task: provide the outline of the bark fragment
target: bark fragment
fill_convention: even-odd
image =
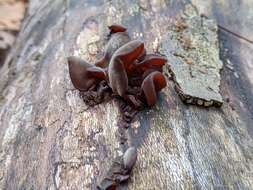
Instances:
[[[222,106],[222,98],[219,92],[220,80],[220,71],[223,65],[219,57],[219,51],[217,33],[217,24],[213,21],[199,16],[196,10],[189,4],[176,20],[174,24],[165,36],[160,47],[160,52],[168,57],[169,71],[172,75],[175,83],[175,88],[181,98],[185,103],[198,105],[208,107],[213,105],[218,106]]]

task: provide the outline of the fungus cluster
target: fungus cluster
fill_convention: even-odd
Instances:
[[[123,114],[123,121],[119,122],[120,143],[125,145],[127,139],[124,136],[124,129],[128,128],[136,112],[145,106],[153,106],[156,102],[158,92],[162,90],[166,85],[166,81],[165,77],[162,73],[162,68],[167,60],[162,56],[155,54],[147,54],[143,42],[139,40],[131,40],[124,27],[117,25],[113,25],[109,27],[109,40],[105,48],[104,56],[94,64],[91,64],[77,57],[72,56],[68,58],[69,72],[71,80],[75,88],[79,90],[85,102],[89,105],[93,105],[104,101],[108,96],[112,97],[116,96],[123,100],[120,105],[120,109]],[[122,156],[115,158],[107,172],[98,185],[97,188],[101,190],[113,190],[121,183],[125,182],[129,177],[137,157],[137,151],[135,147],[129,147]]]
[[[166,61],[164,57],[154,54],[147,54],[143,42],[139,40],[130,40],[130,38],[124,27],[117,25],[113,25],[108,28],[110,29],[109,40],[105,49],[105,52],[102,58],[94,64],[91,64],[79,58],[72,56],[68,58],[69,70],[71,80],[75,88],[83,92],[93,91],[98,92],[101,97],[103,97],[104,93],[111,90],[113,94],[120,97],[132,106],[137,109],[144,105],[152,106],[156,103],[157,97],[157,93],[166,86],[166,81],[164,76],[162,73],[162,68]]]

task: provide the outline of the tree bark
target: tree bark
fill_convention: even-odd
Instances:
[[[72,85],[69,77],[66,57],[70,55],[77,55],[90,62],[95,62],[106,42],[107,26],[113,23],[120,23],[126,26],[133,38],[142,38],[149,52],[156,51],[160,41],[167,30],[168,24],[189,1],[168,1],[164,0],[150,1],[89,0],[85,1],[52,0],[38,1],[30,2],[19,36],[6,61],[0,72],[0,189],[94,189],[101,173],[107,169],[113,157],[123,154],[117,136],[118,131],[117,122],[121,118],[118,103],[115,99],[92,107],[86,106]],[[221,30],[219,36],[221,51],[221,57],[225,66],[221,74],[221,93],[225,101],[221,108],[202,108],[183,104],[174,89],[173,82],[167,81],[168,87],[161,92],[156,107],[139,112],[137,117],[127,132],[129,145],[137,146],[138,158],[130,180],[123,188],[135,190],[158,189],[253,189],[253,134],[252,125],[253,121],[252,64],[252,44],[239,39],[228,33]],[[234,70],[226,66],[228,60],[233,64]]]

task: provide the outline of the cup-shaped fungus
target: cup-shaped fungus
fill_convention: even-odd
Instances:
[[[135,62],[134,66],[134,70],[133,72],[140,74],[142,74],[147,70],[151,69],[156,70],[162,72],[162,68],[165,64],[167,61],[167,59],[162,56],[154,54],[147,54],[144,59],[140,62]]]
[[[110,26],[108,26],[108,27],[110,31],[110,35],[111,34],[119,32],[125,32],[127,29],[124,27],[120,25],[114,24]]]
[[[118,94],[122,97],[124,97],[128,87],[128,81],[127,70],[129,66],[130,65],[143,53],[144,49],[144,45],[142,41],[138,40],[133,40],[124,45],[115,52],[110,62],[108,70],[109,80],[110,85],[114,93]]]
[[[108,27],[110,31],[109,38],[109,40],[105,47],[105,50],[101,59],[96,62],[95,65],[99,67],[104,68],[108,67],[110,60],[115,52],[122,46],[130,41],[130,38],[124,27],[120,25],[112,25]]]
[[[69,57],[68,58],[69,72],[71,80],[75,88],[76,88],[81,91],[86,91],[94,85],[98,84],[101,81],[106,79],[106,74],[104,70],[91,64],[90,64],[83,60],[77,57],[73,56]]]
[[[161,72],[155,71],[147,75],[145,79],[143,81],[141,87],[143,95],[144,94],[146,101],[149,106],[153,106],[156,102],[157,98],[157,93],[166,86],[166,81],[165,77]]]

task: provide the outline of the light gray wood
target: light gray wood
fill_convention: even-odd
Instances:
[[[114,0],[110,1],[90,0],[85,1],[71,0],[50,0],[40,1],[31,1],[19,37],[0,72],[0,189],[93,189],[99,176],[108,166],[112,158],[122,153],[117,136],[117,123],[120,118],[118,102],[115,100],[92,107],[85,105],[79,96],[78,91],[74,89],[69,78],[66,57],[70,55],[77,55],[93,63],[104,46],[107,30],[106,26],[115,23],[121,23],[129,29],[130,35],[134,38],[143,38],[149,52],[156,51],[161,40],[173,18],[188,2],[178,1],[152,0],[126,1]],[[193,106],[187,106],[182,103],[174,89],[172,81],[168,81],[168,87],[161,92],[157,105],[153,108],[145,110],[139,113],[128,132],[129,145],[137,146],[138,158],[129,183],[123,187],[133,190],[174,189],[252,189],[253,185],[253,134],[252,125],[253,121],[252,70],[252,45],[221,31],[219,35],[221,51],[221,58],[224,62],[225,66],[221,74],[221,92],[225,99],[229,98],[229,102],[225,102],[221,108],[210,108],[206,109]],[[233,71],[228,65],[233,65]]]

